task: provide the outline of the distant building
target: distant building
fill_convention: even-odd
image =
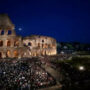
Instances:
[[[17,36],[15,30],[14,31],[15,27],[14,24],[13,24],[8,16],[9,15],[3,14],[1,14],[0,17],[0,58],[15,58],[30,57],[34,56],[49,55],[53,55],[57,54],[56,45],[56,40],[50,37],[44,36],[34,35],[23,38],[21,36]]]

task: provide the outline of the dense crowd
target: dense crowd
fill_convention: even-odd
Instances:
[[[4,61],[4,60],[0,62],[0,90],[5,90],[3,89],[8,90],[35,90],[42,87],[47,87],[51,85],[55,85],[55,81],[53,77],[49,74],[42,68],[41,67],[41,66],[37,64],[39,63],[32,60],[12,60]]]

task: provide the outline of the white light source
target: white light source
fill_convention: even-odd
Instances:
[[[79,66],[79,70],[84,70],[85,69],[84,66]]]

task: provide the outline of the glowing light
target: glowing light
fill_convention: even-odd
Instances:
[[[84,70],[85,69],[84,66],[79,66],[79,70]]]

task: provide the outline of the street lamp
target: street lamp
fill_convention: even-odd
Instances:
[[[79,66],[79,70],[83,71],[85,69],[84,66]]]

